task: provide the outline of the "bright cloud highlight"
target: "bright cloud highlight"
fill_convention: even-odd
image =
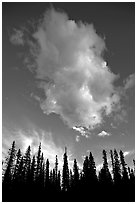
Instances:
[[[107,132],[103,130],[104,131],[102,131],[97,135],[100,137],[110,136],[110,133]]]

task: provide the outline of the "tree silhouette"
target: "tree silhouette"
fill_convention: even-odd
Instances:
[[[67,149],[65,146],[64,160],[63,168],[62,179],[62,190],[65,192],[69,190],[69,171],[68,164],[67,153]]]
[[[133,168],[127,167],[122,149],[121,151],[120,149],[119,156],[115,148],[114,151],[110,150],[110,156],[111,160],[107,158],[107,152],[103,149],[103,165],[100,171],[96,173],[96,167],[95,163],[94,158],[90,151],[89,156],[85,156],[83,164],[83,169],[80,170],[77,164],[77,160],[74,158],[73,168],[69,170],[67,153],[67,149],[66,147],[63,159],[64,160],[62,172],[62,180],[61,177],[61,170],[62,169],[58,170],[59,166],[57,155],[56,155],[54,168],[52,169],[50,166],[49,159],[47,159],[45,164],[44,156],[41,150],[41,142],[38,148],[38,151],[36,155],[31,155],[31,150],[29,145],[24,155],[22,154],[20,148],[17,152],[13,141],[11,149],[9,149],[8,154],[4,163],[6,163],[6,168],[4,172],[3,180],[2,185],[2,197],[3,201],[19,202],[21,201],[28,202],[53,201],[51,202],[58,201],[58,202],[65,201],[78,201],[76,202],[87,201],[102,201],[106,202],[110,201],[116,201],[131,202],[135,201],[135,168],[134,166],[135,162],[133,159]],[[112,169],[112,175],[110,172],[109,166],[111,162]],[[111,179],[113,174],[113,180]],[[96,192],[98,192],[98,197]]]
[[[107,154],[105,150],[104,149],[102,153],[103,155],[103,166],[99,173],[99,178],[100,188],[102,189],[101,192],[101,194],[104,201],[105,198],[105,200],[107,199],[107,201],[110,201],[111,197],[111,190],[109,189],[112,189],[112,178],[108,167]],[[107,190],[108,194],[107,198],[106,197],[106,193],[105,193]]]

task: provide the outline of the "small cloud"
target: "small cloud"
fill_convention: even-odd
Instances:
[[[135,74],[132,74],[128,76],[124,82],[124,86],[125,90],[132,88],[135,84]]]
[[[23,38],[24,34],[22,30],[14,29],[14,33],[12,34],[10,38],[10,42],[15,45],[24,45],[24,39]]]
[[[110,136],[110,133],[107,132],[103,130],[103,131],[98,134],[99,138],[100,137]]]
[[[76,142],[79,142],[80,140],[80,136],[78,134],[76,137]]]
[[[89,131],[88,131],[83,127],[78,127],[74,126],[72,129],[80,133],[82,137],[83,135],[84,137],[89,138]]]

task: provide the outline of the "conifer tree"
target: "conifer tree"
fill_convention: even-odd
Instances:
[[[49,160],[47,158],[46,163],[46,173],[45,184],[46,188],[48,188],[50,179],[49,178]],[[51,175],[50,174],[50,176],[51,176]]]
[[[85,181],[88,181],[89,177],[89,161],[88,156],[86,156],[83,164],[83,177]]]
[[[10,185],[12,180],[14,169],[14,164],[16,155],[15,142],[16,141],[13,141],[12,146],[9,150],[8,153],[8,157],[6,159],[6,168],[4,176],[3,183],[4,185],[8,184],[6,185]]]
[[[76,159],[74,159],[73,170],[73,184],[74,186],[78,186],[79,182],[79,169],[78,168]]]
[[[28,183],[30,175],[31,160],[31,149],[29,145],[28,147],[25,154],[24,159],[24,165],[23,172],[24,180],[27,184]]]
[[[57,182],[58,176],[58,159],[56,154],[55,167],[55,182]]]
[[[112,167],[112,172],[114,178],[115,167],[114,162],[114,157],[113,152],[114,151],[110,150],[110,154]]]
[[[89,158],[89,176],[93,186],[94,185],[98,182],[97,181],[96,168],[94,158],[91,152],[90,151]]]
[[[35,175],[36,171],[35,173],[36,169],[36,163],[35,156],[34,154],[32,161],[30,171],[30,181],[31,185],[34,184],[35,180]]]
[[[100,172],[99,171],[99,176],[100,184],[101,182],[104,186],[104,184],[108,186],[109,188],[109,186],[112,182],[112,178],[110,172],[109,171],[107,158],[107,154],[105,150],[103,150],[102,154],[103,152],[103,166]]]
[[[114,150],[114,180],[115,184],[119,184],[121,180],[121,172],[119,158],[118,154],[115,148]]]
[[[128,174],[126,165],[127,165],[125,162],[124,155],[121,149],[120,151],[119,155],[120,153],[120,158],[122,169],[122,177],[123,175],[122,180],[125,182],[123,183],[128,182]]]
[[[36,178],[38,178],[40,173],[40,169],[41,157],[41,142],[40,142],[37,155],[37,161],[36,174]]]
[[[63,169],[62,180],[62,190],[66,192],[67,190],[68,192],[69,186],[69,170],[68,165],[67,152],[67,148],[65,148],[64,159]]]
[[[19,149],[16,156],[16,162],[14,172],[13,179],[15,180],[17,177],[19,169],[19,167],[21,160],[22,157],[21,150]]]
[[[60,170],[58,172],[57,185],[57,190],[60,191],[61,189],[61,179],[60,181],[61,177]]]

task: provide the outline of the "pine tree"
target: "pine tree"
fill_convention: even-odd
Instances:
[[[79,182],[79,169],[78,168],[76,159],[74,159],[73,170],[73,183],[74,187],[78,186]]]
[[[128,182],[128,174],[126,165],[127,165],[125,162],[124,155],[121,149],[120,151],[119,155],[120,153],[120,158],[122,169],[122,177],[123,175],[122,179],[124,183],[127,182]]]
[[[91,178],[89,178],[91,181],[93,186],[94,185],[98,182],[97,181],[96,168],[94,158],[91,152],[90,151],[89,158],[89,177]]]
[[[88,181],[89,179],[89,161],[88,156],[86,156],[83,164],[83,177],[85,181]]]
[[[49,178],[49,160],[47,158],[46,163],[46,173],[45,184],[46,188],[48,188],[50,179]]]
[[[24,159],[24,165],[23,172],[25,183],[28,183],[30,175],[31,160],[31,149],[29,145],[28,147],[25,154]]]
[[[55,167],[55,181],[57,184],[58,174],[58,159],[56,154]]]
[[[119,158],[118,154],[115,148],[114,151],[114,180],[115,184],[119,185],[118,184],[121,182],[121,172]]]
[[[64,159],[63,169],[62,180],[62,190],[66,192],[67,191],[69,190],[69,170],[68,166],[67,153],[67,148],[65,148]]]
[[[35,155],[34,154],[32,161],[30,171],[30,181],[31,185],[33,185],[35,181],[36,165]]]
[[[14,164],[16,155],[15,142],[16,141],[13,141],[12,146],[9,150],[8,155],[8,157],[6,159],[6,168],[3,181],[3,184],[9,186],[11,184],[14,171]]]
[[[36,174],[37,179],[38,178],[40,173],[40,169],[41,157],[41,142],[40,142],[37,155],[37,161]]]
[[[58,171],[57,184],[57,189],[60,193],[61,189],[61,179],[60,181],[61,176],[60,171]]]
[[[13,178],[15,181],[17,179],[18,171],[19,171],[19,167],[21,160],[22,157],[21,150],[19,149],[16,156],[17,158],[16,157],[16,162],[14,171]]]
[[[99,173],[99,177],[100,183],[104,184],[102,185],[107,185],[109,188],[109,186],[112,182],[112,178],[110,172],[109,171],[107,158],[107,154],[105,150],[103,150],[102,154],[103,152],[103,166],[100,172]]]
[[[114,151],[110,150],[110,155],[111,159],[112,169],[113,179],[114,177],[115,168],[114,161],[114,157],[113,152]]]

